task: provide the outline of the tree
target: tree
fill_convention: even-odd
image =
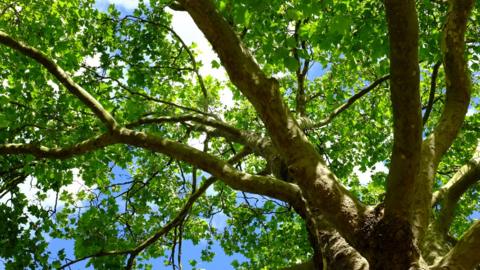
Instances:
[[[398,0],[374,1],[311,1],[151,0],[148,5],[142,2],[132,15],[124,15],[111,6],[106,14],[95,9],[93,0],[47,1],[16,0],[0,3],[0,82],[0,143],[1,239],[0,252],[7,269],[66,268],[86,259],[97,269],[151,269],[146,260],[163,256],[176,269],[181,268],[182,240],[208,241],[200,259],[212,260],[212,243],[218,240],[227,254],[242,253],[248,261],[231,263],[238,269],[475,269],[480,263],[480,221],[471,219],[479,210],[480,163],[478,93],[480,19],[473,0],[425,1]],[[218,54],[220,62],[199,63],[196,48],[185,43],[171,26],[171,9],[187,12]],[[56,196],[54,206],[47,208],[33,204],[18,186],[32,180],[42,201],[49,194]],[[75,258],[67,257],[63,249],[52,255],[48,248],[48,237],[75,240]],[[230,81],[222,82],[198,72],[201,66],[224,67]],[[356,172],[384,165],[389,173],[376,172],[368,183],[360,183]],[[234,107],[224,107],[219,96],[225,88],[233,92]],[[227,217],[226,229],[219,229],[208,223],[219,212]],[[80,176],[87,187],[70,194],[65,188]],[[98,66],[86,65],[85,58],[100,57]],[[192,148],[192,140],[200,141],[203,149]],[[127,174],[119,181],[118,170]]]

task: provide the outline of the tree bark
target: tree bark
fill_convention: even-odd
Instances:
[[[386,0],[385,4],[389,36],[390,52],[390,87],[393,115],[394,143],[391,158],[391,164],[387,180],[384,216],[380,219],[371,219],[371,225],[364,231],[367,235],[365,240],[366,250],[365,255],[369,262],[371,269],[415,269],[419,268],[418,262],[420,255],[415,243],[415,238],[411,227],[415,185],[418,180],[417,176],[420,168],[422,123],[419,84],[420,77],[418,61],[418,20],[414,0]]]
[[[440,262],[430,269],[434,270],[471,270],[479,266],[480,262],[480,221],[476,221],[462,237],[459,241]]]
[[[444,109],[439,122],[432,133],[424,141],[422,145],[422,155],[421,168],[419,179],[416,183],[415,192],[415,203],[414,223],[416,237],[420,242],[428,225],[431,213],[431,200],[433,183],[439,162],[453,142],[457,135],[464,121],[465,116],[467,112],[470,99],[471,85],[471,79],[468,71],[467,62],[465,58],[465,35],[468,17],[473,7],[473,0],[449,0],[450,8],[447,17],[442,41],[443,63],[446,79],[446,100]]]
[[[422,124],[419,85],[418,46],[418,22],[414,0],[389,0],[385,3],[389,33],[390,55],[390,88],[393,111],[394,131],[394,142],[391,159],[391,163],[387,183],[387,192],[385,202],[385,215],[399,218],[409,222],[411,217],[411,208],[414,197],[414,186],[420,166],[420,153]]]
[[[302,190],[303,195],[308,203],[308,207],[312,215],[322,215],[337,228],[340,234],[351,242],[354,242],[355,234],[364,211],[363,205],[343,187],[339,183],[335,176],[328,168],[286,107],[280,94],[278,82],[274,79],[266,76],[223,17],[218,13],[211,1],[207,0],[181,0],[181,4],[189,13],[197,25],[210,42],[217,53],[231,80],[252,104],[265,125],[275,147],[280,155],[287,165],[290,173]]]

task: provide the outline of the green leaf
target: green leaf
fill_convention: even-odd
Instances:
[[[286,57],[288,58],[284,58],[284,63],[287,68],[288,69],[293,72],[295,72],[299,67],[299,62],[298,64],[297,60],[292,57]]]
[[[10,123],[6,115],[1,113],[0,114],[0,128],[4,128],[8,127]]]
[[[212,60],[211,63],[212,68],[216,69],[220,68],[220,63],[218,61],[214,60]]]

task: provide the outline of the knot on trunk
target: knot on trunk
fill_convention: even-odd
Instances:
[[[380,215],[376,215],[373,213],[367,217],[360,232],[363,236],[361,245],[362,253],[370,263],[370,269],[389,269],[394,270],[419,269],[418,262],[420,255],[419,250],[415,244],[414,237],[411,225],[408,221],[400,217],[387,217]]]

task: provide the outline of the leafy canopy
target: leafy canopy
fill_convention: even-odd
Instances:
[[[304,222],[287,203],[267,197],[234,190],[231,184],[210,180],[210,174],[174,155],[165,155],[137,146],[118,143],[61,159],[38,158],[34,155],[0,155],[0,221],[0,254],[7,269],[61,267],[72,260],[92,256],[87,262],[97,269],[119,269],[127,263],[131,250],[160,231],[164,234],[136,254],[135,269],[152,269],[148,259],[163,257],[167,264],[178,264],[182,241],[189,240],[202,247],[201,258],[188,262],[194,270],[204,261],[215,260],[214,245],[219,243],[227,255],[242,254],[247,260],[231,262],[235,269],[272,269],[308,259],[312,253]],[[0,3],[0,29],[15,39],[42,52],[99,102],[122,125],[185,144],[196,142],[200,149],[225,161],[234,158],[248,148],[253,153],[234,163],[237,169],[250,174],[270,175],[272,161],[250,147],[247,138],[267,137],[268,133],[252,106],[233,84],[200,74],[200,67],[209,65],[221,73],[225,72],[219,62],[203,63],[198,60],[200,52],[194,44],[186,44],[172,28],[172,10],[167,7],[171,1],[157,0],[142,3],[128,16],[111,5],[106,12],[96,10],[94,0],[42,1],[16,0]],[[279,80],[281,93],[290,111],[312,123],[320,123],[353,95],[389,73],[387,26],[383,4],[379,1],[326,1],[246,1],[216,0],[215,5],[254,56],[265,73]],[[5,46],[0,46],[0,143],[25,143],[52,148],[70,146],[106,133],[108,129],[82,101],[70,93],[54,75],[31,58]],[[391,103],[388,93],[388,80],[385,80],[331,120],[303,130],[341,182],[365,204],[375,205],[383,201],[387,172],[377,169],[389,166],[393,140]],[[457,169],[470,159],[477,143],[480,125],[478,75],[480,71],[479,18],[478,8],[472,14],[466,39],[469,65],[473,78],[473,100],[459,136],[440,163],[435,183],[437,189],[448,181]],[[434,0],[417,2],[421,34],[420,41],[421,98],[425,113],[430,94],[432,69],[441,58],[440,39],[446,5]],[[480,193],[478,183],[461,198],[450,233],[459,237],[471,223],[472,214],[479,211]],[[431,133],[440,116],[445,100],[445,77],[443,69],[439,69],[434,101],[429,118],[424,125],[423,138]],[[74,240],[74,259],[62,250],[54,253],[48,243],[52,238]],[[199,193],[193,205],[182,214],[184,206],[206,183],[213,184],[203,195]],[[221,91],[233,92],[233,106],[225,106]],[[358,176],[364,171],[373,171],[368,182]],[[166,232],[161,229],[177,219]],[[297,98],[300,86],[303,92],[303,99]],[[117,251],[118,255],[106,256],[108,251]],[[225,224],[216,224],[212,221],[225,219]],[[27,190],[35,185],[35,195]],[[98,59],[98,65],[91,65],[92,59]]]

